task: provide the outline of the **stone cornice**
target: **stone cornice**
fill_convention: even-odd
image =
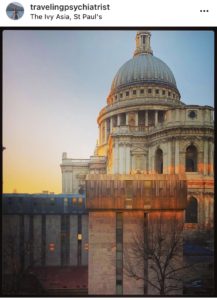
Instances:
[[[167,141],[176,140],[189,140],[189,138],[193,139],[194,140],[202,140],[213,141],[214,143],[214,129],[211,127],[207,127],[201,126],[201,128],[195,127],[194,128],[187,126],[180,126],[182,125],[175,127],[164,127],[151,130],[153,131],[145,132],[128,131],[126,127],[122,132],[122,130],[115,132],[114,132],[110,135],[114,136],[112,137],[119,136],[144,137],[146,139],[158,140],[163,137],[167,139]],[[204,136],[204,133],[206,133],[206,136]],[[211,132],[206,132],[209,131]]]

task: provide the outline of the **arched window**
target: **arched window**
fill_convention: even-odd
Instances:
[[[185,222],[188,223],[198,223],[198,203],[196,198],[192,197],[191,197],[189,201],[188,202],[188,203],[185,214]]]
[[[188,148],[187,146],[186,153],[186,172],[197,172],[197,148],[195,146],[191,145]]]
[[[161,174],[163,174],[163,151],[161,149],[157,149],[156,153],[155,154],[155,169],[156,173]]]

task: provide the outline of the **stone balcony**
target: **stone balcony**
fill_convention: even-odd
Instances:
[[[143,125],[133,126],[125,125],[119,126],[112,128],[112,135],[129,134],[138,133],[144,135],[144,134],[148,134],[167,129],[180,127],[181,128],[188,128],[186,127],[197,128],[206,127],[212,129],[213,129],[213,122],[207,122],[195,121],[197,122],[189,121],[174,121],[176,120],[167,122],[166,121],[159,123],[156,125],[151,125],[147,126]]]

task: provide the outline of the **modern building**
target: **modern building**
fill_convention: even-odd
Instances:
[[[5,236],[5,241],[10,242],[9,240],[18,242],[13,245],[16,249],[15,253],[18,260],[21,260],[23,266],[83,266],[87,266],[88,258],[88,214],[85,205],[85,196],[76,194],[63,194],[59,195],[53,194],[4,194],[3,203],[3,233]]]
[[[86,207],[85,196],[80,194],[3,194],[2,208],[3,212],[2,219],[2,239],[3,243],[2,252],[4,289],[7,294],[19,292],[13,288],[13,281],[19,278],[19,274],[33,276],[39,280],[43,288],[47,294],[63,295],[72,294],[87,294],[88,287],[87,282],[88,248],[88,213]],[[37,290],[36,294],[42,292]],[[31,286],[31,283],[27,284]]]

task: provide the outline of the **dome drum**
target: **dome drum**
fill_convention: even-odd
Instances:
[[[155,79],[149,80],[142,79],[129,83],[127,83],[120,85],[116,88],[111,90],[109,96],[119,92],[123,90],[124,89],[128,88],[141,87],[153,86],[157,86],[167,88],[169,88],[175,90],[179,95],[179,93],[177,89],[178,88],[174,88],[174,85],[170,83],[165,83],[164,81],[158,80],[153,80]]]
[[[155,98],[153,99],[159,98],[162,102],[166,99],[171,99],[177,102],[178,100],[178,103],[180,99],[180,95],[178,90],[171,85],[166,85],[162,83],[157,82],[144,83],[144,84],[140,82],[129,85],[120,87],[115,92],[111,92],[109,96],[107,98],[107,104],[110,105],[118,101],[121,101],[129,99],[135,99],[144,97],[145,102],[147,98]]]

